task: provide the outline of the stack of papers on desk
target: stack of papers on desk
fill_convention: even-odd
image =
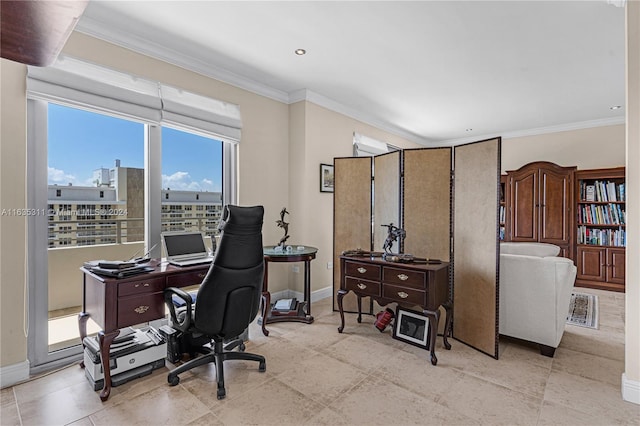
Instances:
[[[84,262],[83,266],[90,271],[99,275],[110,277],[121,278],[153,271],[153,267],[146,266],[134,261],[119,261],[97,260]]]

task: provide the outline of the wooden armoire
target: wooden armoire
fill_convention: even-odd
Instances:
[[[563,167],[550,162],[540,161],[527,164],[517,170],[507,172],[506,227],[505,241],[518,242],[540,242],[554,244],[561,248],[560,256],[574,259],[574,215],[573,211],[574,201],[574,173],[577,167]]]

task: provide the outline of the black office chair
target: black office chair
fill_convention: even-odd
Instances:
[[[264,210],[262,206],[246,207],[228,205],[223,208],[221,223],[221,238],[212,264],[197,293],[194,307],[190,295],[183,290],[173,287],[165,289],[164,298],[170,312],[173,327],[182,332],[191,345],[199,346],[196,350],[205,354],[180,365],[168,374],[168,382],[172,387],[179,383],[179,374],[192,368],[212,362],[216,364],[217,380],[217,399],[224,399],[225,395],[223,362],[227,360],[250,360],[259,362],[259,372],[266,371],[266,361],[263,356],[244,352],[244,345],[239,336],[256,317],[260,305],[264,271],[262,228]],[[175,294],[186,303],[186,309],[177,309],[172,300]],[[240,352],[230,352],[238,346]],[[203,346],[210,343],[211,347]]]

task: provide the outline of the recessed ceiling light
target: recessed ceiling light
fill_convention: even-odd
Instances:
[[[615,106],[611,106],[610,109],[613,110],[621,109],[623,107],[620,105],[613,105]]]
[[[306,54],[306,50],[300,48],[295,50],[295,54],[301,56]]]

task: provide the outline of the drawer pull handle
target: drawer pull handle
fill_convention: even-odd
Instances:
[[[398,275],[397,275],[400,280],[405,281],[410,277],[404,274],[400,274]]]
[[[150,285],[149,283],[143,283],[142,286],[147,287],[151,286]],[[140,287],[141,284],[140,283],[136,283],[135,286],[136,288]]]
[[[363,267],[359,267],[357,270],[359,273],[364,274],[367,270],[367,269]]]
[[[397,293],[400,298],[406,299],[406,298],[410,295],[405,292],[403,292],[401,291]]]
[[[139,314],[144,314],[150,307],[151,306],[142,305],[134,309],[135,312]]]
[[[362,283],[358,283],[357,286],[359,289],[363,290],[367,288],[367,285],[366,285]]]
[[[198,278],[204,278],[206,274],[204,273],[199,273],[198,276]]]

